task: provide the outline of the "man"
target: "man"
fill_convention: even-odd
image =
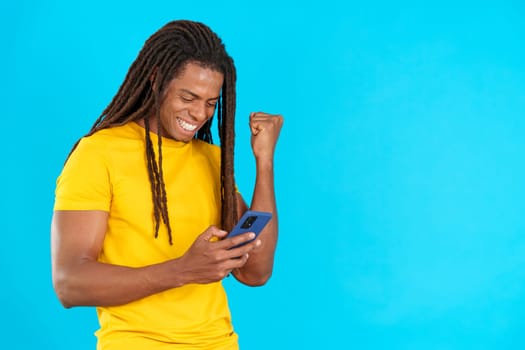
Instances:
[[[97,306],[100,328],[97,332],[99,349],[237,349],[237,337],[233,331],[226,296],[220,280],[231,273],[242,283],[253,286],[263,285],[271,277],[277,236],[277,216],[274,192],[273,169],[274,150],[283,121],[282,117],[259,112],[250,114],[249,122],[256,165],[256,181],[250,209],[271,212],[274,217],[255,241],[251,233],[225,239],[227,233],[248,207],[234,187],[233,165],[235,97],[235,68],[220,39],[204,24],[187,21],[175,21],[167,24],[147,40],[116,95],[88,134],[75,145],[58,180],[52,227],[52,268],[54,289],[65,307],[84,305]],[[212,145],[210,128],[216,108],[221,147]]]

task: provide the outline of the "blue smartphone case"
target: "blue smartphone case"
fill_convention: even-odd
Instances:
[[[255,233],[257,237],[266,225],[272,218],[272,214],[268,212],[262,212],[247,210],[243,215],[239,221],[236,225],[228,235],[227,238],[233,237],[247,232],[251,232]]]

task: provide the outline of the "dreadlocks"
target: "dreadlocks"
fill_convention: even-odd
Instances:
[[[128,71],[124,81],[111,102],[105,109],[85,137],[89,136],[102,129],[123,125],[129,122],[144,119],[145,125],[145,149],[147,166],[151,187],[155,225],[155,238],[157,238],[161,221],[167,226],[169,243],[173,244],[168,212],[168,205],[162,167],[162,144],[160,116],[160,107],[167,88],[171,80],[181,73],[187,63],[193,62],[224,74],[224,80],[217,110],[218,128],[221,147],[221,180],[222,228],[231,231],[236,220],[236,192],[234,184],[234,122],[236,98],[235,84],[236,80],[236,70],[232,59],[227,53],[221,39],[204,24],[185,20],[169,22],[149,38]],[[156,118],[158,127],[158,158],[156,157],[150,134],[149,121],[151,117]],[[196,138],[209,143],[213,143],[211,132],[211,119],[196,133]],[[70,154],[74,151],[79,141],[77,141]]]

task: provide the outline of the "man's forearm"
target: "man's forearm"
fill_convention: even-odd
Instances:
[[[235,276],[242,282],[246,284],[255,286],[262,285],[270,278],[273,269],[274,257],[278,233],[278,219],[274,188],[273,161],[257,161],[256,170],[256,181],[251,206],[252,210],[271,212],[272,218],[265,229],[261,233],[258,238],[261,242],[261,245],[250,253],[250,257],[244,267],[235,272]]]
[[[85,260],[56,270],[53,275],[54,287],[61,302],[65,307],[82,306],[112,306],[125,304],[184,284],[177,273],[177,260],[139,268],[134,268],[107,264],[96,261]]]

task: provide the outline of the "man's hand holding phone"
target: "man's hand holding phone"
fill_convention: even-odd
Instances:
[[[178,261],[181,276],[183,276],[183,284],[195,283],[202,284],[217,282],[227,276],[232,270],[244,266],[248,259],[249,253],[259,245],[260,241],[255,240],[265,226],[271,218],[271,213],[247,211],[235,227],[229,234],[225,231],[221,230],[214,226],[210,227],[197,238],[193,244],[183,256]]]

